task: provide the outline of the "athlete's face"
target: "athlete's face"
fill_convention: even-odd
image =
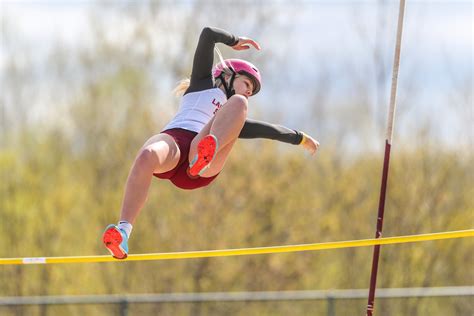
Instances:
[[[233,86],[236,94],[239,94],[244,96],[248,98],[252,95],[252,92],[254,88],[251,79],[244,75],[237,74],[234,80]]]

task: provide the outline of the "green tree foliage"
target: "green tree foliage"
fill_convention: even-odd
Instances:
[[[380,157],[361,157],[350,163],[339,164],[335,151],[324,151],[315,159],[305,156],[299,147],[280,147],[268,141],[240,141],[223,172],[210,187],[190,192],[177,190],[167,181],[154,181],[149,200],[137,223],[130,243],[131,253],[179,251],[263,246],[367,238],[373,236],[379,185]],[[100,243],[101,232],[105,225],[116,220],[129,162],[118,165],[92,143],[77,152],[73,143],[56,133],[41,135],[31,133],[19,147],[1,150],[2,197],[2,209],[0,257],[83,255],[106,253]],[[1,295],[27,295],[233,291],[246,290],[288,290],[368,287],[371,248],[227,258],[107,264],[1,267]],[[471,162],[449,152],[403,151],[394,156],[391,170],[384,232],[386,236],[423,233],[470,228],[473,218],[471,186],[472,170]],[[383,247],[379,283],[380,287],[399,287],[469,285],[473,277],[469,265],[472,259],[472,240],[453,240]],[[431,307],[449,314],[456,309],[463,313],[470,306],[459,304],[432,303],[424,300],[408,300],[401,304],[379,304],[384,315],[431,313]],[[249,306],[220,304],[180,307],[185,312],[220,313],[228,309],[238,315],[242,309],[271,314],[293,309],[295,304],[278,303],[272,307],[256,303]],[[124,146],[117,152],[132,159],[134,150]],[[126,144],[127,132],[117,131],[118,144]],[[164,305],[150,309],[166,313],[177,307]],[[315,305],[301,304],[301,313],[314,309]],[[346,308],[340,303],[341,312]]]

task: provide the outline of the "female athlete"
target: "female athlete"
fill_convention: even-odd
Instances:
[[[222,43],[236,50],[245,50],[253,47],[260,51],[260,45],[253,40],[245,37],[237,37],[221,29],[205,27],[201,33],[195,53],[190,80],[181,82],[177,89],[184,92],[177,114],[160,133],[149,138],[138,152],[128,177],[118,225],[111,224],[104,230],[103,243],[113,256],[118,259],[125,259],[128,254],[128,242],[134,221],[145,203],[152,178],[168,179],[177,187],[183,189],[195,189],[209,185],[221,172],[234,144],[238,138],[266,138],[302,146],[312,154],[318,149],[319,143],[307,134],[281,126],[253,120],[247,118],[248,98],[259,92],[261,87],[261,76],[259,70],[252,63],[238,59],[223,60],[213,68],[214,48],[216,43]]]

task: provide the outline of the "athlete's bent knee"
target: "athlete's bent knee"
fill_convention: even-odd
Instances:
[[[231,97],[228,102],[231,102],[233,108],[239,108],[241,111],[246,113],[247,111],[248,106],[248,102],[247,98],[241,95],[237,94],[236,94],[232,96]]]
[[[149,170],[154,170],[157,166],[159,162],[157,155],[154,151],[153,149],[145,147],[141,149],[135,161],[135,165],[141,168]]]

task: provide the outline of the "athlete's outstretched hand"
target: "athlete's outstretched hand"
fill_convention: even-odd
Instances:
[[[303,139],[300,145],[302,145],[304,149],[308,150],[309,151],[311,155],[314,155],[319,147],[319,142],[307,134],[303,132]]]
[[[236,50],[246,50],[250,48],[251,46],[251,45],[258,50],[262,49],[261,48],[259,44],[255,41],[249,38],[243,37],[239,37],[239,39],[238,43],[231,47]]]

